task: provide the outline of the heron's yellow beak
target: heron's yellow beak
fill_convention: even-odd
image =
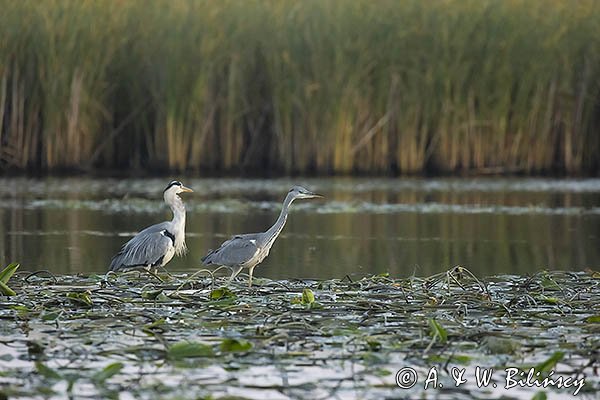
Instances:
[[[183,192],[195,192],[192,189],[182,185],[180,189]]]
[[[311,193],[311,196],[314,198],[324,198],[324,196],[320,194],[316,193]]]

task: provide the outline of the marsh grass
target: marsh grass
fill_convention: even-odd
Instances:
[[[600,75],[600,7],[596,1],[455,1],[431,2],[411,1],[187,1],[2,1],[0,20],[0,157],[2,166],[36,170],[67,168],[151,168],[194,171],[273,170],[284,172],[347,173],[351,172],[398,173],[477,171],[590,173],[598,170]]]

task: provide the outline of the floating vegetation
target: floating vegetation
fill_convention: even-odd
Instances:
[[[144,273],[110,274],[103,276],[56,276],[43,272],[14,274],[11,285],[17,295],[0,299],[0,398],[41,397],[116,398],[125,392],[136,398],[291,398],[443,398],[448,399],[542,397],[553,392],[572,395],[576,387],[504,387],[505,368],[539,373],[536,383],[551,376],[584,380],[579,396],[592,395],[600,388],[598,372],[600,344],[600,273],[541,272],[530,276],[503,275],[480,280],[463,267],[456,267],[446,272],[425,278],[393,279],[385,274],[360,279],[300,280],[281,281],[256,278],[254,288],[247,288],[243,277],[224,288],[222,278],[160,274],[160,280]],[[453,376],[461,367],[472,372],[477,366],[495,371],[489,384],[479,387],[468,371],[460,388],[453,387]],[[420,381],[408,390],[397,386],[409,379],[396,373],[412,367]],[[425,380],[434,366],[444,390],[430,387],[424,391]]]
[[[11,263],[0,272],[0,294],[8,296],[13,296],[17,294],[8,286],[8,282],[14,274],[20,265],[17,263]]]

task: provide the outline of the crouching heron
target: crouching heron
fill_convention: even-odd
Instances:
[[[182,255],[186,252],[185,237],[185,225],[186,215],[184,203],[178,194],[184,192],[193,192],[191,188],[185,187],[180,181],[173,181],[168,184],[163,193],[165,203],[170,206],[174,216],[172,220],[153,225],[144,229],[123,245],[121,249],[112,259],[109,271],[122,271],[132,269],[157,269],[165,265],[176,255]]]
[[[265,232],[235,235],[225,242],[216,250],[210,250],[208,254],[200,260],[206,265],[213,265],[226,266],[232,268],[232,274],[230,278],[230,282],[240,273],[243,268],[249,268],[249,288],[252,284],[253,269],[267,257],[272,246],[284,227],[286,222],[290,206],[293,201],[297,199],[306,199],[324,197],[299,186],[294,186],[288,193],[283,203],[283,206],[280,214],[274,225]]]

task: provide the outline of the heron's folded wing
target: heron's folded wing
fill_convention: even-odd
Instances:
[[[112,259],[111,263],[110,270],[117,270],[138,267],[152,266],[160,262],[169,249],[174,245],[172,240],[160,224],[147,228],[139,233],[124,245],[120,252]]]
[[[202,261],[206,264],[226,265],[231,266],[243,264],[251,259],[256,253],[258,251],[257,240],[249,238],[246,236],[238,235],[240,236],[235,236],[225,242],[217,249],[209,253]]]

